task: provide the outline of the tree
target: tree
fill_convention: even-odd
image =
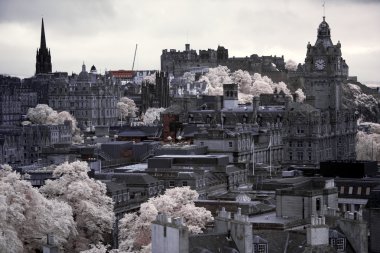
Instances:
[[[306,99],[306,95],[304,94],[303,90],[299,88],[299,90],[298,88],[295,92],[296,96],[296,102],[300,102],[301,103]]]
[[[160,120],[160,114],[166,109],[161,107],[162,108],[149,107],[146,112],[142,115],[142,119],[145,124],[153,124],[155,120]]]
[[[73,211],[74,219],[78,233],[78,236],[70,238],[71,250],[76,251],[87,249],[89,244],[101,242],[111,232],[114,219],[113,206],[112,199],[106,195],[106,186],[102,182],[89,178],[88,174],[89,168],[86,162],[77,161],[72,163],[65,163],[57,166],[52,175],[58,178],[57,180],[48,180],[44,186],[39,190],[48,198],[64,201],[70,205]]]
[[[289,59],[285,64],[285,69],[292,71],[296,71],[298,67],[298,64],[293,60]]]
[[[46,124],[50,125],[59,124],[64,124],[65,121],[71,121],[71,132],[73,136],[73,141],[76,143],[81,143],[82,139],[75,117],[68,112],[67,111],[63,111],[59,113],[47,105],[45,104],[39,104],[34,108],[28,108],[27,116],[32,123],[39,124]]]
[[[209,71],[205,74],[198,80],[201,82],[205,82],[206,84],[206,89],[203,93],[210,95],[223,95],[223,84],[226,83],[231,83],[232,81],[230,75],[230,70],[225,66],[219,66],[215,68],[209,68]]]
[[[151,84],[155,84],[156,82],[156,73],[154,73],[148,76],[146,76],[143,78],[143,82],[149,83]]]
[[[358,131],[356,138],[356,147],[357,159],[360,160],[373,160],[380,161],[380,124],[376,123],[368,122],[362,122],[359,124],[363,127],[365,127],[369,130],[367,132],[363,131]]]
[[[29,182],[22,180],[19,174],[12,171],[11,167],[7,165],[0,165],[0,252],[32,252],[42,249],[42,245],[46,242],[46,234],[54,234],[56,244],[60,247],[64,249],[69,237],[75,237],[77,233],[71,207],[62,201],[46,199],[37,189],[33,188]]]
[[[117,107],[122,118],[124,119],[127,117],[136,117],[136,113],[138,112],[138,109],[134,101],[134,100],[131,99],[127,97],[122,97],[118,103],[117,102]]]
[[[165,213],[172,217],[183,217],[191,233],[196,234],[201,233],[207,223],[213,220],[211,213],[204,208],[195,206],[194,202],[199,196],[195,190],[191,190],[190,187],[180,187],[166,190],[165,194],[151,199],[141,205],[139,213],[128,213],[120,221],[119,229],[120,245],[120,250],[124,250],[128,252],[141,252],[149,251],[151,239],[151,222],[155,220],[158,213]]]

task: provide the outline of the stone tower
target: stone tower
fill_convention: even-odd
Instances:
[[[307,48],[307,52],[305,62],[305,89],[306,97],[309,97],[310,104],[316,108],[321,110],[330,109],[340,110],[341,106],[342,88],[342,82],[347,79],[348,73],[348,67],[345,61],[342,57],[340,41],[335,46],[331,40],[330,28],[324,17],[318,28],[317,39],[314,46],[308,43]]]
[[[46,73],[50,73],[52,72],[52,68],[50,51],[51,50],[46,47],[46,43],[44,27],[44,21],[42,17],[41,34],[40,47],[37,51],[36,56],[36,70],[35,74]]]
[[[223,107],[226,109],[238,108],[238,85],[234,83],[229,83],[231,84],[223,84]]]
[[[313,46],[308,42],[305,63],[302,69],[302,76],[306,98],[306,104],[294,103],[288,103],[286,108],[284,125],[283,144],[283,166],[300,166],[314,168],[318,168],[321,161],[355,159],[356,155],[355,148],[355,140],[357,128],[356,117],[353,109],[346,105],[342,106],[342,85],[347,81],[348,73],[348,67],[342,56],[340,41],[335,46],[331,40],[330,28],[324,17],[322,21],[319,25],[317,35],[317,40]]]

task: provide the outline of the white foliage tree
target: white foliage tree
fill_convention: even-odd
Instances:
[[[223,84],[226,83],[231,83],[232,81],[230,75],[230,70],[225,66],[219,66],[215,68],[210,68],[208,72],[199,79],[200,82],[205,82],[206,84],[206,88],[205,93],[209,95],[223,95]]]
[[[252,102],[252,96],[259,96],[262,94],[272,94],[275,92],[284,92],[286,95],[291,97],[291,93],[287,86],[284,82],[274,83],[270,78],[266,76],[262,76],[258,72],[251,76],[248,71],[238,70],[232,73],[230,71],[226,66],[219,66],[215,68],[210,68],[208,73],[204,74],[199,81],[206,83],[206,89],[201,93],[209,95],[223,95],[223,83],[237,83],[239,91],[239,102],[245,103]]]
[[[54,234],[57,245],[63,250],[69,237],[75,237],[77,233],[71,207],[66,203],[56,200],[48,200],[36,189],[28,182],[21,179],[20,175],[12,170],[10,166],[6,165],[0,165],[0,252],[8,252],[12,253],[23,252],[32,252],[42,249],[42,245],[46,242],[46,234]]]
[[[156,217],[158,213],[165,213],[169,216],[174,217],[183,217],[190,232],[194,234],[201,233],[207,223],[213,220],[211,213],[204,208],[195,206],[194,202],[199,196],[197,192],[189,188],[191,187],[180,187],[166,190],[165,194],[148,200],[149,201],[141,205],[139,215],[136,213],[128,213],[120,221],[119,229],[120,245],[120,249],[129,252],[144,252],[150,250],[151,234],[151,223]]]
[[[253,80],[251,92],[253,96],[260,96],[260,94],[272,94],[273,92],[272,84],[273,84],[272,80],[266,76],[262,77],[259,73],[255,73],[252,77]]]
[[[106,196],[106,186],[102,182],[89,178],[88,174],[89,168],[86,162],[77,161],[72,163],[65,163],[57,166],[52,175],[60,179],[54,180],[48,180],[44,186],[40,190],[47,198],[60,200],[69,204],[72,208],[78,233],[78,236],[71,238],[72,251],[86,250],[89,244],[93,243],[97,243],[104,240],[104,236],[110,234],[114,219],[113,205],[111,197]]]
[[[56,124],[58,119],[58,115],[57,111],[53,110],[52,108],[45,104],[39,104],[34,108],[30,108],[28,109],[27,116],[32,123],[39,124]]]
[[[153,124],[155,120],[160,120],[160,114],[166,109],[164,108],[159,108],[149,107],[146,112],[142,115],[142,119],[144,123],[145,124],[150,125],[148,124]]]
[[[299,88],[299,90],[298,88],[295,92],[296,96],[296,102],[301,102],[301,103],[306,99],[306,95],[304,94],[303,90]]]
[[[75,143],[79,143],[82,141],[82,137],[80,135],[80,131],[77,126],[77,122],[74,116],[67,111],[63,111],[59,113],[47,105],[45,104],[39,104],[34,108],[28,108],[27,116],[32,123],[39,124],[46,124],[51,125],[58,124],[62,124],[66,121],[71,121],[71,131],[73,136],[73,140]]]
[[[356,138],[356,145],[357,159],[362,160],[373,160],[380,161],[380,124],[376,123],[368,122],[363,122],[359,123],[363,126],[365,125],[369,128],[368,132],[360,131],[358,131]]]
[[[136,117],[136,113],[138,112],[138,109],[134,101],[134,100],[131,99],[127,97],[122,97],[118,103],[117,102],[117,107],[122,118],[124,119],[127,117]]]
[[[344,96],[344,101],[346,105],[352,106],[352,100],[356,108],[360,112],[360,116],[366,121],[376,121],[379,114],[380,114],[379,105],[378,100],[374,96],[365,94],[359,86],[355,84],[348,83],[342,85]]]
[[[156,83],[156,73],[154,73],[148,76],[146,76],[143,78],[143,82],[154,84]]]
[[[296,71],[298,67],[298,64],[293,60],[289,59],[285,64],[285,69],[292,71]]]

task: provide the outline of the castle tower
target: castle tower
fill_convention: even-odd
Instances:
[[[46,47],[46,43],[44,27],[44,21],[42,17],[41,34],[40,47],[37,51],[36,56],[36,70],[35,74],[46,73],[50,73],[52,72],[52,68],[50,51],[51,50]]]

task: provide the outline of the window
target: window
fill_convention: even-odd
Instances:
[[[175,182],[173,181],[169,181],[169,187],[175,187]]]
[[[297,143],[297,147],[303,147],[303,142],[302,141],[298,141]]]
[[[357,189],[357,195],[361,195],[362,187],[359,186]]]
[[[346,249],[345,245],[346,244],[345,242],[345,238],[339,238],[337,239],[336,240],[336,248],[338,252],[345,251],[345,247]]]
[[[316,211],[320,211],[321,209],[321,200],[322,199],[318,198],[316,200]]]
[[[366,195],[370,195],[370,187],[367,187],[366,190]]]
[[[297,152],[297,159],[300,161],[304,160],[303,159],[303,152]]]
[[[233,143],[231,142],[229,142],[229,147],[232,147],[233,145]]]
[[[289,141],[289,147],[292,147],[292,141]]]
[[[259,243],[261,244],[257,243],[252,244],[254,245],[254,251],[252,252],[257,253],[267,253],[267,244]]]
[[[289,160],[291,161],[293,157],[292,154],[292,152],[289,152]]]
[[[312,156],[310,151],[308,154],[308,160],[311,161],[312,160]]]
[[[188,182],[186,181],[182,181],[182,186],[188,186]]]
[[[312,142],[310,140],[308,143],[308,147],[312,147]]]
[[[340,194],[344,194],[344,186],[341,186],[340,189]]]
[[[204,142],[200,142],[200,145],[203,146],[204,146]]]
[[[353,187],[351,186],[350,186],[348,191],[348,195],[349,193],[351,195],[353,191]]]

